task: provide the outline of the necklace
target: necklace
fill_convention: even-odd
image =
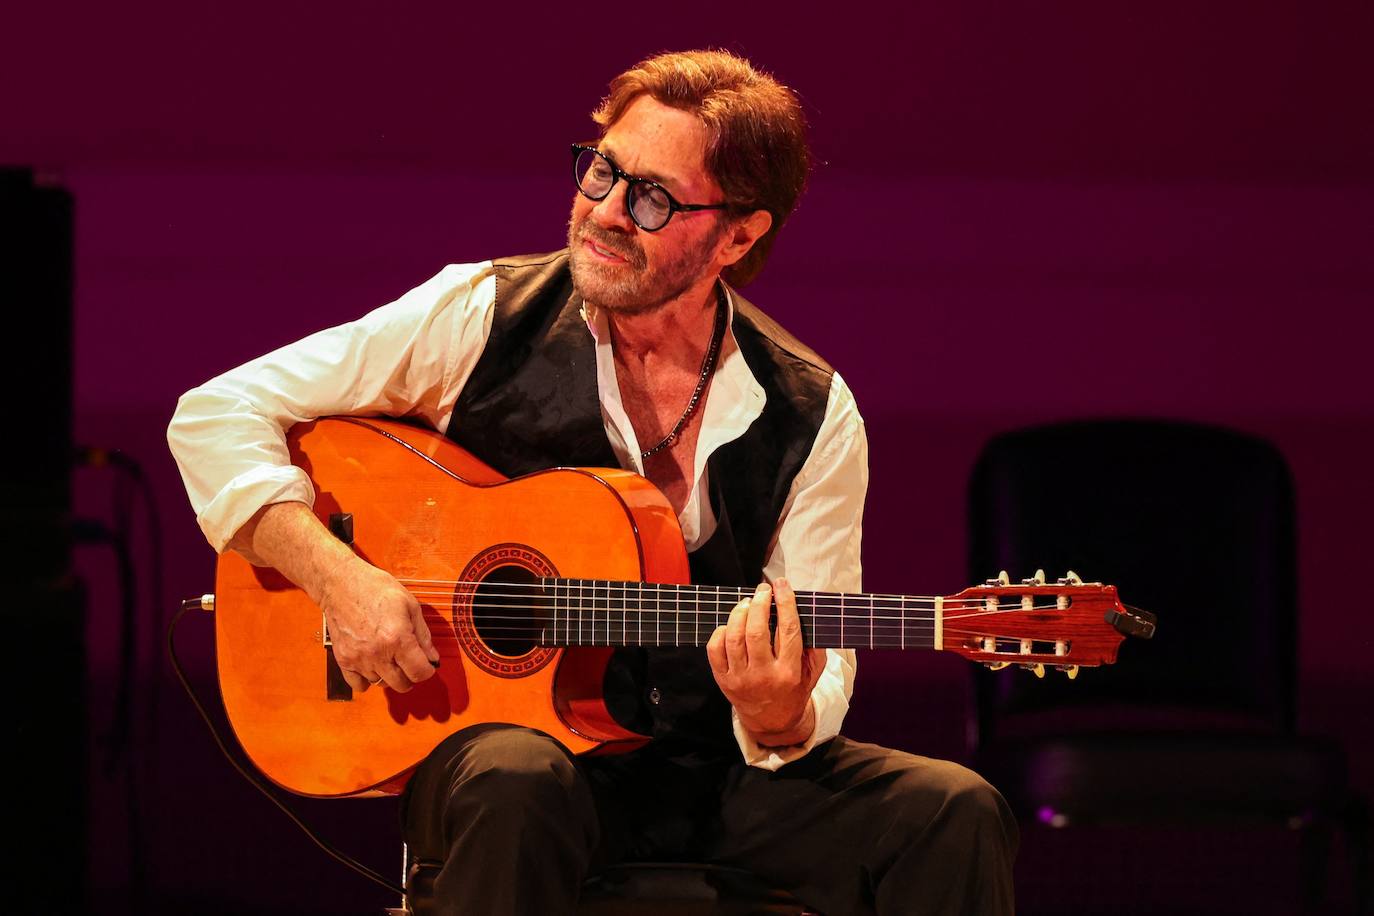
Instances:
[[[726,306],[721,295],[718,299],[712,338],[703,361],[698,382],[682,415],[667,436],[651,448],[641,452],[641,460],[646,459],[674,443],[677,438],[694,413],[714,369],[724,335],[726,312]]]

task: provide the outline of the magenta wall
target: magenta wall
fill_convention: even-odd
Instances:
[[[742,4],[694,4],[694,16],[626,10],[606,20],[606,39],[585,39],[597,22],[584,5],[547,16],[476,11],[455,5],[332,4],[326,13],[246,3],[218,13],[159,1],[139,9],[26,8],[0,28],[0,85],[24,88],[0,98],[0,162],[37,165],[74,191],[77,207],[77,433],[82,442],[121,447],[144,463],[157,486],[167,538],[167,595],[181,597],[210,589],[213,558],[196,530],[160,436],[177,394],[227,366],[393,298],[448,263],[559,246],[571,193],[563,175],[566,143],[593,133],[585,115],[617,68],[658,47],[724,44],[752,55],[802,91],[821,160],[808,195],[751,296],[830,359],[850,381],[869,424],[873,470],[865,552],[869,588],[951,592],[965,583],[962,488],[980,444],[1001,429],[1071,416],[1148,415],[1215,421],[1272,438],[1294,466],[1299,509],[1301,724],[1347,743],[1357,784],[1374,793],[1374,747],[1367,708],[1374,620],[1361,604],[1373,506],[1374,388],[1365,377],[1374,289],[1374,120],[1367,117],[1374,16],[1367,5],[1295,3],[1069,4],[1054,7],[939,4],[874,6],[799,24]],[[371,907],[378,896],[314,854],[217,759],[149,646],[144,650],[145,697],[163,683],[158,730],[144,723],[139,764],[160,894],[221,900],[224,910]],[[864,658],[851,730],[936,755],[963,754],[967,668],[957,659]],[[94,876],[116,906],[127,878],[122,778],[93,773]],[[91,584],[92,698],[98,733],[108,715],[116,629],[108,559],[88,550],[80,566]],[[388,802],[306,805],[344,844],[386,867],[397,837]],[[89,470],[78,477],[78,511],[104,514],[110,480]],[[183,636],[199,683],[212,683],[207,620]]]

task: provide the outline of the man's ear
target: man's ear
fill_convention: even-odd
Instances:
[[[723,268],[735,264],[747,254],[757,240],[767,233],[772,225],[772,216],[768,210],[755,210],[746,216],[737,220],[727,234],[721,255]]]

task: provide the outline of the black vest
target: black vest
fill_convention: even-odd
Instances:
[[[489,341],[454,407],[447,436],[488,464],[511,477],[558,466],[619,466],[604,429],[598,394],[595,342],[580,314],[582,302],[572,287],[567,251],[497,260],[495,305]],[[732,330],[746,364],[767,395],[763,412],[741,437],[718,448],[708,461],[709,495],[718,526],[710,538],[689,556],[693,582],[747,587],[759,583],[768,548],[792,482],[809,454],[826,410],[833,371],[822,359],[733,291],[735,307]],[[613,715],[629,728],[652,735],[673,751],[737,754],[728,703],[715,684],[702,647],[618,650],[607,673],[606,698]]]

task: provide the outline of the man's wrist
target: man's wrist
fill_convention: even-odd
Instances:
[[[788,728],[770,731],[756,730],[746,726],[746,730],[755,743],[764,748],[783,748],[804,744],[811,736],[815,729],[815,713],[813,701],[809,698],[799,720]]]

